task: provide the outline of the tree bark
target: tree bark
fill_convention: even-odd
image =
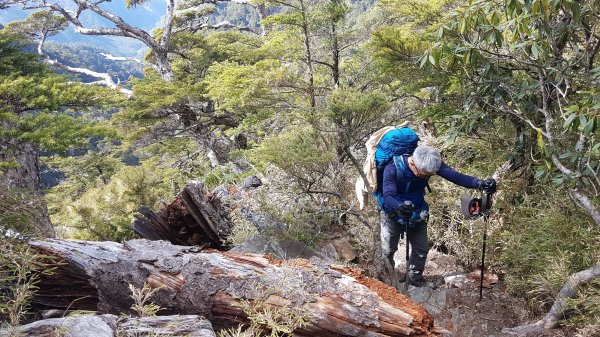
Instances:
[[[314,82],[313,55],[311,44],[309,25],[307,14],[308,10],[304,0],[299,0],[300,8],[300,12],[302,19],[301,26],[303,34],[303,38],[305,50],[305,56],[307,65],[308,73],[308,90],[310,102],[310,107],[312,112],[314,113],[316,108],[316,92]]]
[[[202,317],[192,315],[178,316],[163,316],[136,318],[126,318],[108,314],[103,315],[87,315],[72,317],[55,318],[38,321],[11,329],[0,329],[0,336],[12,336],[16,335],[24,337],[53,337],[57,336],[66,337],[102,337],[125,336],[178,336],[201,337],[215,337],[211,323]]]
[[[39,149],[30,143],[17,141],[16,139],[0,139],[0,162],[15,159],[18,167],[5,170],[3,174],[0,174],[0,185],[8,187],[10,189],[24,189],[29,192],[31,192],[36,200],[32,202],[33,212],[32,226],[35,226],[36,234],[46,237],[55,237],[55,232],[51,223],[44,197],[40,175]]]
[[[372,337],[395,336],[437,336],[433,331],[433,319],[422,307],[383,283],[363,276],[359,271],[340,266],[326,265],[318,260],[311,262],[301,259],[285,262],[260,255],[203,250],[199,247],[175,246],[163,241],[132,240],[122,244],[111,242],[93,242],[50,239],[43,241],[31,241],[29,245],[50,256],[56,256],[62,260],[53,276],[40,280],[38,295],[33,301],[36,306],[45,308],[98,310],[102,313],[128,313],[132,304],[129,294],[128,283],[140,288],[145,282],[160,289],[153,295],[153,302],[162,307],[161,314],[192,314],[206,316],[217,327],[227,327],[247,322],[248,314],[241,309],[241,303],[266,306],[272,310],[289,310],[290,306],[300,310],[307,324],[294,330],[296,336],[357,336]],[[65,288],[72,280],[80,282],[81,286]]]
[[[227,211],[221,204],[220,200],[205,190],[203,183],[194,181],[187,184],[174,201],[161,210],[158,214],[144,206],[139,208],[133,226],[134,232],[143,238],[154,240],[167,240],[173,244],[184,245],[209,245],[214,248],[223,248],[226,244],[226,239],[233,225]]]

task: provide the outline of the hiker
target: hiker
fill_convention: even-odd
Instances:
[[[398,249],[399,240],[406,230],[406,219],[410,217],[408,241],[410,241],[411,251],[408,263],[406,281],[415,286],[421,286],[425,284],[423,273],[429,248],[427,232],[427,224],[429,216],[429,206],[424,199],[425,189],[431,176],[436,174],[453,183],[466,188],[476,188],[492,194],[496,191],[496,181],[492,179],[481,180],[471,176],[462,174],[452,169],[443,162],[438,150],[430,146],[421,145],[416,147],[413,153],[395,157],[384,168],[382,185],[381,237],[381,241],[384,257],[388,259],[393,267],[395,267],[394,254]],[[408,200],[413,203],[404,203]]]

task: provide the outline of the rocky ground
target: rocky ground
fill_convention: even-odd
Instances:
[[[408,293],[412,299],[422,304],[434,317],[437,325],[449,331],[448,337],[505,337],[514,336],[501,331],[505,328],[509,328],[537,320],[540,317],[530,317],[523,300],[512,297],[506,293],[504,286],[493,274],[486,275],[483,283],[489,287],[483,289],[483,298],[479,302],[479,280],[476,276],[480,271],[464,271],[457,263],[455,258],[432,250],[429,255],[424,275],[427,281],[427,285],[419,288],[411,286]],[[573,332],[563,329],[556,329],[523,337],[563,337],[574,336]],[[404,247],[402,245],[394,258],[397,262],[396,269],[400,275],[404,275],[405,267]]]

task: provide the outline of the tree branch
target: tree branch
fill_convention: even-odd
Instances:
[[[137,39],[145,43],[149,47],[154,50],[160,50],[159,46],[151,35],[145,31],[127,24],[122,18],[101,8],[86,0],[72,0],[77,4],[92,11],[114,23],[117,27],[116,29],[108,28],[98,28],[94,29],[90,28],[84,28],[80,21],[78,19],[76,23],[72,21],[79,29],[78,29],[82,34],[89,35],[98,35],[97,32],[103,32],[99,35],[108,35],[125,36]]]
[[[591,216],[596,225],[600,226],[600,212],[596,206],[592,202],[588,196],[580,191],[579,189],[576,189],[570,192],[571,198],[582,208]]]
[[[545,329],[549,329],[556,328],[561,320],[565,318],[565,314],[564,312],[567,306],[568,299],[572,298],[576,295],[578,288],[587,284],[600,277],[600,263],[590,268],[576,273],[570,276],[557,295],[557,298],[549,312],[540,320],[534,323],[503,330],[503,332],[520,335]]]
[[[175,7],[175,0],[167,0],[167,11],[165,19],[165,26],[163,29],[163,34],[161,39],[160,44],[163,48],[168,49],[169,44],[173,28],[173,23]]]
[[[237,29],[243,31],[247,31],[256,33],[254,30],[249,27],[241,26],[237,26],[228,21],[223,21],[215,24],[203,23],[179,31],[183,31],[189,29],[193,33],[194,33],[200,30],[207,29],[217,30],[218,29]]]

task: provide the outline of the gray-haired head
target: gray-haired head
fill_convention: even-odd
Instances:
[[[415,150],[412,156],[413,161],[416,168],[420,171],[424,172],[428,174],[435,174],[439,169],[441,165],[442,160],[439,151],[435,148],[430,146],[424,145],[419,145]]]

